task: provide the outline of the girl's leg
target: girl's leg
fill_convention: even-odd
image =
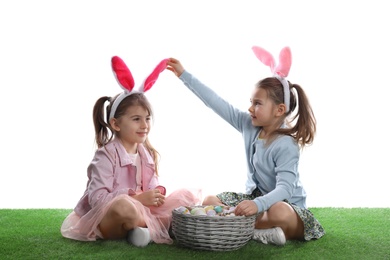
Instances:
[[[302,221],[294,210],[288,203],[282,202],[278,202],[272,206],[265,212],[258,216],[256,220],[255,227],[257,229],[267,229],[275,227],[280,227],[283,231],[287,240],[295,239],[296,240],[302,240],[304,237],[304,226]]]
[[[128,200],[124,199],[119,199],[113,203],[102,220],[99,225],[100,230],[103,235],[104,239],[121,239],[126,237],[129,230],[131,230],[138,226],[145,227],[146,225],[142,217],[138,213],[137,209],[133,203]]]
[[[211,205],[216,205],[225,206],[217,196],[213,195],[208,195],[210,196],[206,196],[202,203],[202,205],[206,205],[204,206]]]

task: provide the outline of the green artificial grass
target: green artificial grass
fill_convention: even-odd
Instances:
[[[129,244],[125,240],[85,242],[71,240],[61,237],[60,227],[64,218],[72,211],[68,209],[0,209],[0,259],[133,259],[142,260],[161,259],[165,260],[178,259],[216,259],[220,260],[231,259],[240,260],[251,259],[390,259],[390,208],[310,208],[324,227],[327,233],[321,239],[308,242],[288,241],[285,246],[281,247],[270,245],[265,245],[255,241],[251,241],[243,247],[234,251],[219,252],[188,249],[181,247],[175,242],[171,245],[159,244],[151,244],[144,248],[137,248]]]

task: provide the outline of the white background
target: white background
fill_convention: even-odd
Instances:
[[[277,56],[281,48],[288,45],[292,50],[293,62],[289,77],[291,82],[300,84],[307,92],[318,121],[318,131],[314,144],[303,151],[300,166],[301,179],[308,194],[308,207],[389,207],[388,183],[389,179],[389,69],[390,51],[389,28],[390,20],[386,1],[232,1],[228,0],[166,1],[27,1],[1,1],[0,6],[0,61],[1,121],[0,208],[73,208],[84,191],[86,180],[86,169],[95,151],[92,108],[98,98],[105,95],[112,96],[120,91],[110,68],[110,56],[117,55],[124,59],[138,84],[150,73],[160,60],[169,57],[177,57],[188,70],[237,107],[247,110],[251,92],[257,80],[271,75],[269,69],[257,60],[251,50],[252,45],[262,46]],[[149,139],[162,155],[160,169],[161,181],[170,191],[182,187],[203,188],[203,195],[227,191],[243,191],[246,173],[243,145],[240,134],[203,105],[170,71],[164,71],[155,85],[147,94],[155,109],[155,122]]]

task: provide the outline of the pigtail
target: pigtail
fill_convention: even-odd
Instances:
[[[274,133],[276,134],[291,135],[300,146],[302,148],[313,143],[316,130],[316,119],[308,98],[301,86],[297,84],[292,84],[291,88],[296,90],[296,95],[294,94],[291,95],[290,104],[290,116],[297,106],[299,108],[293,117],[289,119],[289,123],[295,122],[292,127],[284,128],[277,129]],[[293,93],[292,91],[289,93]]]
[[[308,98],[303,89],[298,84],[294,84],[293,87],[296,90],[298,98],[298,110],[295,116],[296,120],[296,123],[293,129],[295,133],[294,138],[302,147],[313,143],[314,138],[316,131],[316,119]]]
[[[104,110],[105,104],[105,102],[110,100],[112,98],[105,96],[100,98],[96,101],[96,102],[93,109],[93,120],[95,132],[95,141],[99,149],[100,148],[102,147],[106,144],[113,138],[113,135],[111,129],[109,125],[106,121],[104,117],[104,116],[108,114],[109,107],[107,107],[107,111],[106,114]]]

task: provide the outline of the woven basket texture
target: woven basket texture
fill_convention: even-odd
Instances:
[[[177,241],[178,245],[194,249],[216,251],[229,251],[236,250],[244,246],[253,236],[256,215],[247,217],[243,216],[200,216],[180,213],[176,209],[172,211],[173,215],[172,230]]]

